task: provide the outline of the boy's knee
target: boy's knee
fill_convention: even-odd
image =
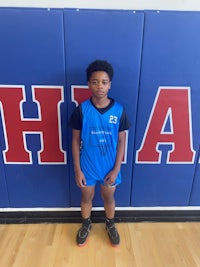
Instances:
[[[92,196],[86,196],[88,197],[85,196],[83,197],[82,198],[82,202],[87,203],[88,203],[92,202],[93,198]]]
[[[102,200],[103,198],[104,203],[111,204],[114,202],[114,196],[112,195],[102,195]]]
[[[88,194],[83,194],[82,197],[82,202],[87,203],[91,202],[92,201],[94,197],[94,193],[90,193]]]
[[[92,201],[94,197],[94,195],[95,193],[94,188],[86,188],[82,189],[82,202],[83,202],[87,203]]]

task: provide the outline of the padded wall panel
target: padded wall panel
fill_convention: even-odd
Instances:
[[[30,125],[26,126],[22,125],[22,130],[27,131],[23,138],[24,148],[15,148],[16,151],[9,160],[4,157],[4,168],[10,203],[5,205],[11,207],[65,207],[69,205],[69,190],[68,167],[64,159],[60,161],[54,156],[53,143],[52,144],[52,151],[48,152],[54,160],[51,161],[43,159],[43,163],[39,162],[39,150],[46,150],[47,143],[40,141],[49,138],[55,139],[60,137],[60,154],[64,155],[67,148],[67,135],[66,131],[67,111],[65,99],[66,97],[63,89],[65,84],[65,66],[63,30],[63,10],[34,9],[0,9],[0,56],[1,60],[0,69],[1,119],[1,130],[4,123],[4,133],[0,135],[2,154],[11,146],[9,140],[13,139],[20,140],[19,133],[21,125],[17,119],[19,108],[22,121],[30,120]],[[23,163],[22,154],[28,151],[31,153],[32,161]],[[53,98],[54,93],[60,95],[60,101],[58,100],[53,110],[52,108]],[[35,130],[38,127],[44,127],[43,135]],[[13,116],[13,123],[16,127],[12,127],[12,122],[7,126],[8,120]],[[43,122],[41,126],[36,126],[35,120],[40,120]],[[37,98],[39,93],[42,102],[32,100]],[[17,98],[17,94],[23,97],[23,102]],[[33,86],[42,88],[34,90]],[[53,117],[58,120],[53,122]],[[16,112],[11,113],[15,108]],[[35,127],[34,131],[31,129]]]
[[[7,187],[5,173],[3,162],[3,160],[1,156],[0,159],[0,206],[1,208],[8,207],[9,205],[9,197]]]
[[[194,178],[191,192],[190,200],[189,205],[194,206],[200,206],[200,194],[199,196],[200,189],[200,163],[199,158],[200,154],[198,152],[198,158],[195,163],[196,163],[195,166]]]
[[[85,69],[90,62],[96,59],[106,59],[113,65],[115,72],[109,96],[113,97],[123,105],[126,109],[131,122],[132,126],[129,132],[128,145],[127,163],[122,165],[122,172],[123,180],[122,184],[118,187],[116,195],[116,206],[129,206],[130,202],[132,175],[133,148],[134,143],[135,120],[137,101],[139,76],[140,68],[140,63],[142,44],[143,22],[143,13],[128,11],[109,11],[65,10],[64,17],[65,24],[66,64],[67,89],[69,93],[68,98],[69,115],[75,107],[75,103],[72,102],[72,96],[70,92],[72,85],[85,86],[87,85]],[[73,173],[73,165],[70,163],[71,173],[71,206],[80,206],[80,191],[75,185]],[[99,193],[97,193],[94,200],[94,206],[103,206]],[[97,191],[100,189],[97,185]]]
[[[200,115],[199,111],[200,95],[199,85],[200,39],[198,32],[200,12],[181,12],[163,11],[141,12],[105,10],[36,9],[4,8],[0,10],[0,130],[0,207],[71,207],[80,205],[80,190],[75,186],[71,150],[71,131],[66,124],[75,105],[72,93],[73,86],[82,90],[83,98],[88,97],[86,86],[85,68],[95,58],[105,58],[113,64],[115,72],[110,95],[123,104],[126,109],[132,125],[128,137],[127,161],[122,166],[123,181],[116,191],[116,206],[177,206],[200,205],[199,189],[200,185],[199,153],[200,137]],[[54,162],[44,163],[44,158],[40,158],[41,153],[46,147],[42,141],[44,136],[35,129],[42,126],[49,138],[53,140],[59,135],[59,152],[54,149],[54,144],[48,153],[54,158]],[[158,141],[153,154],[160,153],[160,157],[157,162],[152,163],[153,150],[146,150],[144,154],[140,154],[152,128],[150,140]],[[98,191],[94,201],[94,207],[103,205]],[[32,162],[22,163],[23,155],[30,152]],[[17,145],[20,132],[24,148]],[[179,153],[170,159],[174,148]],[[37,120],[43,120],[42,125],[36,127]],[[7,153],[10,147],[14,147],[14,153]],[[163,102],[158,103],[163,92],[166,97],[161,98]],[[24,124],[17,120],[19,113]],[[26,120],[30,123],[26,129]],[[167,111],[161,108],[168,106]],[[157,125],[161,127],[159,133]]]
[[[200,37],[198,33],[197,28],[200,23],[200,14],[193,12],[145,12],[145,19],[144,36],[141,71],[136,132],[136,154],[133,175],[132,197],[131,206],[187,206],[193,203],[200,204],[197,190],[190,204],[190,199],[195,172],[195,166],[198,160],[196,151],[198,150],[200,138],[200,115],[199,111],[200,95],[199,85],[200,83],[199,66],[200,58]],[[165,99],[163,97],[163,109],[168,104],[168,109],[164,111],[166,121],[163,120],[163,127],[158,135],[156,123],[154,128],[151,132],[151,141],[155,138],[158,142],[156,148],[154,149],[148,147],[147,137],[150,133],[151,123],[153,120],[153,114],[158,105],[159,96],[160,90],[167,92]],[[153,150],[161,153],[160,161],[152,163]],[[159,124],[162,116],[162,104],[160,108],[160,113],[156,114],[157,125]],[[173,149],[177,152],[171,162],[167,162]],[[146,151],[142,156],[141,151],[145,143]],[[199,181],[194,185],[199,187]],[[173,91],[175,98],[171,96]],[[197,174],[196,180],[200,180]],[[186,97],[182,97],[184,92]],[[167,104],[168,100],[172,102]]]

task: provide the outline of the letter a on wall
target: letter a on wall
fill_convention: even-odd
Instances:
[[[190,88],[175,88],[169,87],[171,88],[160,87],[157,94],[150,116],[143,139],[142,144],[136,155],[136,163],[160,163],[161,161],[162,153],[159,149],[159,145],[162,144],[172,145],[172,149],[168,152],[167,163],[193,163],[194,161],[195,152],[192,148],[193,145],[192,140],[191,114],[190,95]],[[167,123],[170,125],[167,131]]]

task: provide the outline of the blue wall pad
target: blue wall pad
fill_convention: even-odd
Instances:
[[[66,130],[67,112],[64,92],[65,76],[64,38],[63,21],[63,12],[59,10],[21,9],[0,9],[0,33],[1,37],[0,46],[0,56],[1,60],[0,69],[0,90],[1,112],[1,147],[4,158],[4,173],[6,181],[9,203],[5,202],[4,206],[9,207],[64,207],[69,206],[69,190],[68,167],[66,163],[66,155],[67,145]],[[5,195],[1,195],[0,199]]]
[[[192,188],[195,170],[195,166],[198,162],[197,154],[200,138],[199,110],[200,96],[199,86],[200,78],[199,74],[200,42],[200,38],[197,32],[197,26],[200,22],[200,14],[193,12],[145,12],[145,21],[139,95],[136,131],[136,155],[133,170],[132,200],[131,206],[186,206],[190,205],[190,196],[192,193]]]
[[[127,142],[129,148],[127,154],[127,162],[122,167],[122,184],[117,188],[116,197],[116,202],[117,206],[129,206],[131,193],[132,167],[135,124],[140,66],[140,62],[142,47],[143,21],[144,17],[143,13],[124,12],[112,11],[87,11],[65,10],[64,14],[66,54],[66,63],[67,91],[70,92],[72,85],[78,85],[79,88],[87,85],[85,69],[92,60],[99,59],[107,59],[113,66],[115,71],[110,92],[110,96],[114,98],[122,104],[126,109],[132,125]],[[71,181],[71,193],[70,197],[72,206],[80,205],[80,194],[79,190],[75,184],[73,174],[73,166],[70,164]],[[72,100],[72,95],[68,94],[69,115],[75,107],[75,103]],[[99,193],[97,193],[94,200],[94,206],[102,206],[102,202]],[[98,192],[99,187],[95,188]]]

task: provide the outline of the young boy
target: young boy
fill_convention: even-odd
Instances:
[[[94,195],[96,182],[100,184],[102,198],[104,202],[106,229],[112,245],[115,246],[120,243],[120,238],[114,223],[115,205],[114,193],[117,185],[121,183],[120,167],[123,156],[125,144],[125,132],[130,126],[127,116],[122,106],[113,99],[108,97],[108,93],[110,89],[113,76],[113,68],[106,60],[96,60],[89,65],[86,70],[89,89],[91,90],[92,98],[80,104],[74,111],[71,116],[69,125],[73,128],[72,133],[72,152],[74,167],[76,184],[81,189],[82,195],[81,205],[82,225],[77,234],[76,242],[80,246],[84,246],[91,228],[91,217],[92,202]]]

